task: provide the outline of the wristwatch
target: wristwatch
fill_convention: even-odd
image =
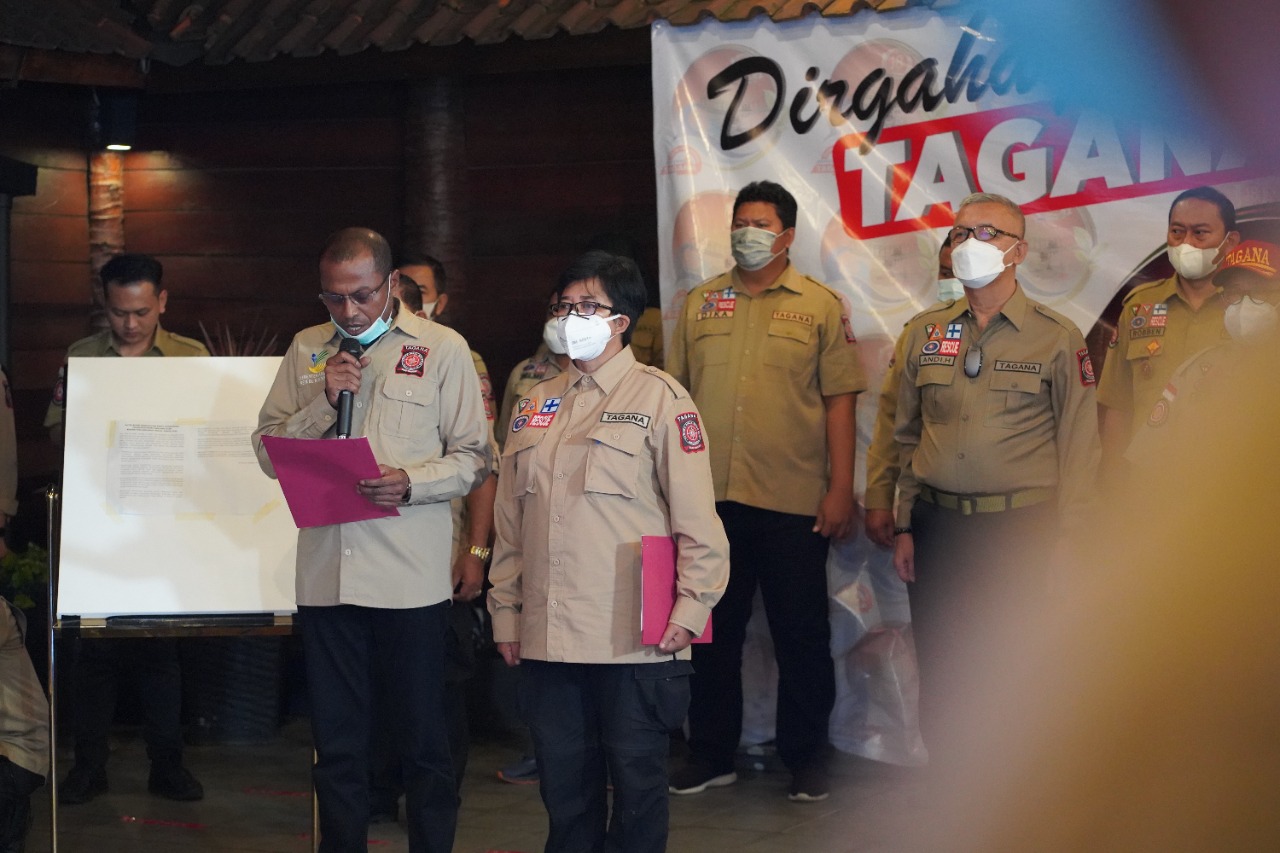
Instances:
[[[483,562],[488,560],[491,554],[491,549],[492,548],[472,545],[469,549],[468,553],[477,557]]]

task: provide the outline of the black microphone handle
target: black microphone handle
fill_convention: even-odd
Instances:
[[[351,433],[353,393],[347,389],[339,393],[336,433],[337,437],[344,439],[349,437]],[[351,338],[345,338],[340,345],[340,351],[349,353],[359,360],[363,352],[363,346],[357,341]]]
[[[353,393],[348,390],[344,390],[339,392],[337,423],[336,430],[337,438],[344,439],[349,437],[351,432]]]

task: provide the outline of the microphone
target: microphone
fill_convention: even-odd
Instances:
[[[339,392],[337,425],[336,430],[337,438],[344,439],[349,437],[351,432],[353,393],[347,389]],[[352,354],[358,361],[362,355],[363,347],[359,342],[352,338],[343,338],[340,347],[340,351]]]

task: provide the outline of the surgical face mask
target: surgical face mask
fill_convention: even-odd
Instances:
[[[1264,301],[1258,301],[1246,295],[1241,301],[1227,306],[1224,315],[1224,325],[1233,339],[1240,340],[1252,338],[1270,331],[1275,328],[1279,319],[1276,306]]]
[[[1195,280],[1202,279],[1214,273],[1220,264],[1214,264],[1214,259],[1225,242],[1226,236],[1217,247],[1203,249],[1195,247],[1185,242],[1175,246],[1169,246],[1166,251],[1172,265],[1178,274],[1185,280]]]
[[[422,308],[423,315],[427,318],[430,319],[434,318],[435,314],[435,308],[439,301],[435,301],[431,302],[424,302]]]
[[[552,353],[558,355],[564,355],[566,352],[566,344],[560,339],[559,332],[560,323],[558,318],[553,317],[548,319],[544,325],[543,332],[543,342]]]
[[[735,262],[744,270],[753,271],[761,269],[766,266],[783,252],[772,252],[773,244],[780,235],[764,229],[747,226],[731,231],[731,249]]]
[[[1003,251],[990,242],[984,242],[971,237],[952,250],[952,268],[956,277],[966,288],[977,289],[984,287],[996,279],[1010,265],[1003,262],[1005,255],[1018,245],[1016,244]]]
[[[946,301],[955,300],[963,297],[964,293],[963,286],[957,278],[952,277],[938,280],[938,295],[939,301]]]
[[[613,336],[613,331],[610,319],[599,315],[583,316],[572,313],[559,320],[558,334],[570,358],[575,360],[590,361],[600,356]]]
[[[331,321],[340,335],[345,338],[354,339],[366,348],[383,335],[390,328],[389,321],[391,304],[389,281],[388,283],[383,312],[375,322],[357,336],[349,333],[331,317]]]

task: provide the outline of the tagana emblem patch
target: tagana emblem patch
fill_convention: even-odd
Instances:
[[[400,359],[395,369],[395,373],[420,377],[424,376],[426,359],[429,353],[429,348],[421,345],[403,345]]]
[[[702,452],[706,448],[697,412],[687,412],[676,415],[675,420],[680,432],[682,450],[687,453]]]

